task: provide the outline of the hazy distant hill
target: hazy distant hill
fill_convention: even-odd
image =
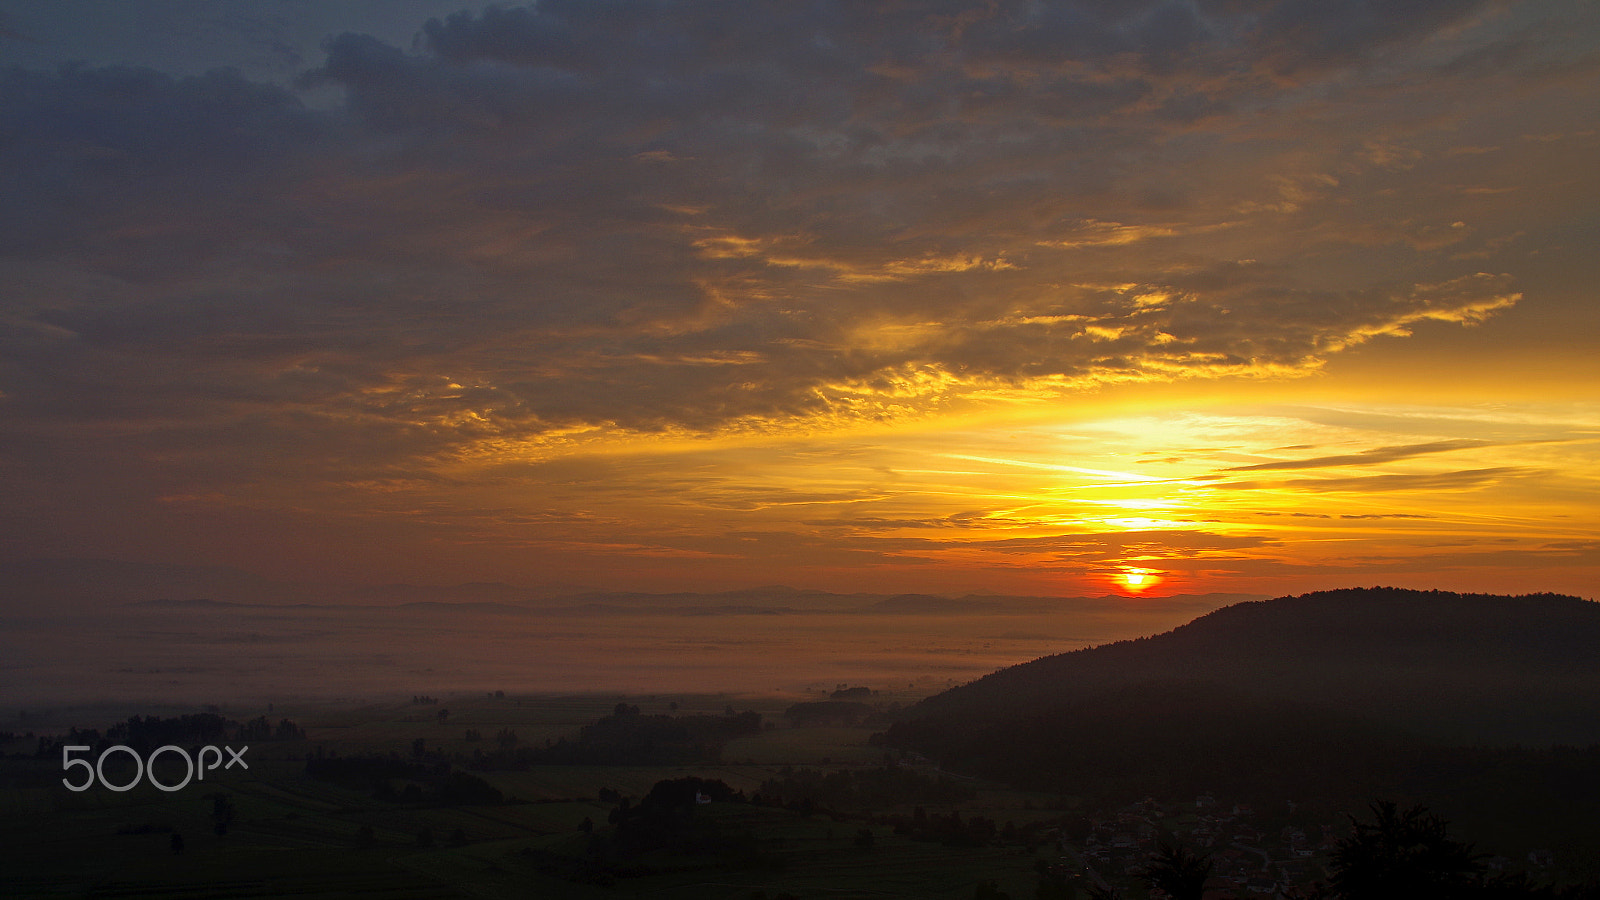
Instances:
[[[292,584],[274,581],[241,570],[220,566],[175,565],[86,558],[36,559],[0,564],[0,612],[16,612],[97,606],[161,599],[187,600],[214,599],[236,602],[279,603],[304,600],[303,590]]]
[[[215,605],[263,604],[277,606],[314,604],[393,605],[408,603],[474,603],[525,604],[580,592],[579,586],[556,584],[527,587],[481,582],[444,586],[402,584],[368,585],[280,581],[226,566],[164,564],[89,558],[61,558],[0,562],[0,613],[94,609],[102,610],[125,604],[193,604],[199,600],[215,601]]]
[[[929,614],[940,615],[974,613],[1059,611],[1068,609],[1077,614],[1090,613],[1098,608],[1125,611],[1133,602],[1146,609],[1156,607],[1179,608],[1183,607],[1212,609],[1232,603],[1263,599],[1263,595],[1207,593],[1203,594],[1180,594],[1161,597],[1141,598],[1136,601],[1117,595],[1066,598],[1022,597],[999,595],[969,595],[958,597],[922,594],[900,594],[876,600],[869,608],[874,612],[897,614]]]
[[[923,701],[888,733],[891,743],[924,751],[956,767],[1017,780],[1045,781],[1087,771],[1149,785],[1151,779],[1258,782],[1281,775],[1286,788],[1307,773],[1352,781],[1370,778],[1401,754],[1426,746],[1592,744],[1600,739],[1600,603],[1560,595],[1495,596],[1373,588],[1323,592],[1225,607],[1165,634],[1056,655],[1008,668]]]
[[[256,604],[273,606],[436,607],[443,611],[463,610],[592,615],[670,614],[692,616],[809,613],[851,613],[917,616],[1022,614],[1070,617],[1128,618],[1153,614],[1171,620],[1258,596],[1220,593],[1141,598],[1135,607],[1122,597],[1059,597],[988,595],[944,596],[921,594],[840,593],[772,585],[713,592],[604,591],[562,582],[516,585],[497,582],[471,582],[448,585],[392,583],[370,585],[275,580],[230,567],[162,564],[86,558],[63,558],[0,562],[0,614],[108,609],[128,605],[223,608]]]

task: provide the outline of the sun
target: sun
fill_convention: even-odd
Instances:
[[[1119,579],[1125,588],[1135,593],[1140,592],[1156,584],[1159,580],[1158,573],[1151,569],[1130,567],[1124,569]]]

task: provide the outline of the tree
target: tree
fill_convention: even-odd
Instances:
[[[1472,845],[1449,839],[1447,823],[1420,805],[1401,812],[1393,801],[1380,801],[1370,805],[1375,819],[1369,823],[1350,818],[1355,833],[1337,843],[1331,862],[1331,886],[1337,896],[1350,900],[1399,900],[1422,897],[1450,897],[1469,894],[1484,885],[1484,868]]]
[[[1063,866],[1050,864],[1044,860],[1036,860],[1035,867],[1038,877],[1034,896],[1034,900],[1076,900],[1078,894]]]
[[[235,807],[229,797],[221,793],[211,794],[212,804],[211,817],[213,821],[213,830],[219,836],[226,835],[230,826],[234,820],[236,813]]]
[[[1162,842],[1145,869],[1145,877],[1153,887],[1162,890],[1174,900],[1200,900],[1204,893],[1204,884],[1210,875],[1214,864],[1207,856],[1192,853],[1181,846]]]
[[[1010,896],[999,889],[997,882],[990,880],[979,883],[974,889],[973,900],[1010,900]]]

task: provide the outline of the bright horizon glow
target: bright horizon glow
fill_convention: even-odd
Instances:
[[[770,573],[805,556],[818,561],[796,585],[840,591],[1091,593],[1106,577],[1129,590],[1295,592],[1369,581],[1463,590],[1582,590],[1560,567],[1595,522],[1584,500],[1596,489],[1582,462],[1596,447],[1582,406],[1406,407],[1370,403],[1262,408],[1190,403],[1134,418],[1076,413],[1051,420],[1035,413],[1013,419],[819,437],[679,445],[659,455],[642,447],[620,456],[576,454],[526,470],[524,490],[488,480],[495,466],[459,467],[451,477],[457,485],[481,482],[505,502],[551,502],[563,494],[557,479],[605,483],[605,492],[571,495],[580,503],[546,529],[525,522],[501,546],[569,558],[578,571],[589,561],[621,554],[642,577],[624,585],[639,590],[677,582],[683,572],[726,571],[726,588],[771,582]],[[733,542],[663,534],[658,523],[717,522]],[[960,470],[927,466],[933,457],[960,458],[971,466]],[[664,471],[699,473],[674,487],[655,480]],[[1163,559],[1161,575],[1129,559]],[[484,540],[496,533],[486,520],[478,528]],[[1489,575],[1486,564],[1504,568],[1507,575]]]

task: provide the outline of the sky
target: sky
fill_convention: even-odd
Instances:
[[[1038,2],[686,2],[554,0],[524,7],[440,2],[0,1],[0,562],[81,558],[228,566],[276,579],[444,585],[485,580],[556,589],[711,591],[774,584],[829,591],[1157,596],[1218,591],[1284,594],[1355,585],[1600,595],[1600,5],[1572,2],[1209,0]]]

